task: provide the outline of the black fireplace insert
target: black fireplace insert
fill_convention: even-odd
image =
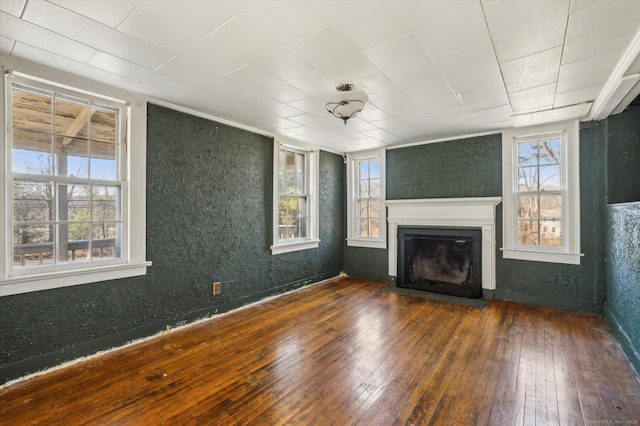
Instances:
[[[482,228],[471,228],[455,227],[451,228],[437,227],[410,227],[400,226],[398,230],[398,264],[397,287],[422,290],[462,297],[477,298],[482,296],[481,252],[482,244]]]

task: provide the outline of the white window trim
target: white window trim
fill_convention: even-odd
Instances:
[[[319,182],[318,178],[319,162],[319,151],[286,143],[280,140],[274,140],[273,159],[273,171],[272,228],[273,243],[270,247],[273,256],[274,255],[297,251],[317,248],[320,242],[319,235]],[[289,147],[304,152],[308,157],[306,173],[307,175],[309,192],[308,207],[309,214],[308,225],[308,237],[289,241],[280,241],[278,229],[279,223],[279,211],[278,207],[279,201],[278,161],[279,155],[279,150],[281,146]]]
[[[386,200],[386,150],[382,148],[370,150],[348,153],[346,157],[347,163],[347,246],[386,249],[387,247],[387,220],[385,200]],[[356,187],[356,172],[355,168],[356,162],[369,159],[376,159],[380,160],[381,182],[380,211],[380,237],[362,237],[358,235],[357,224],[357,209],[355,201]]]
[[[561,122],[531,127],[504,130],[502,137],[503,203],[503,258],[579,265],[582,255],[580,251],[580,203],[579,124],[578,120]],[[562,223],[563,247],[559,248],[543,247],[523,247],[517,245],[516,224],[517,206],[514,189],[517,184],[518,174],[516,169],[518,164],[517,151],[514,147],[517,139],[532,136],[540,136],[559,132],[564,133],[563,144],[564,165],[561,178],[564,182],[563,197],[563,219]]]
[[[146,260],[146,137],[147,105],[145,101],[128,92],[70,75],[66,73],[27,64],[18,65],[14,64],[7,66],[14,74],[24,76],[54,86],[113,99],[119,99],[129,104],[127,130],[127,154],[123,166],[127,168],[126,185],[129,191],[123,191],[123,219],[128,222],[128,232],[123,238],[122,259],[98,264],[80,265],[68,269],[43,272],[34,267],[32,273],[22,271],[18,274],[10,274],[12,261],[10,257],[12,240],[9,229],[11,205],[7,200],[12,192],[11,183],[5,178],[8,165],[8,155],[10,148],[8,141],[8,125],[5,114],[0,114],[0,125],[2,129],[0,143],[3,161],[0,165],[0,174],[6,183],[0,186],[0,209],[3,213],[0,228],[0,296],[4,296],[89,283],[144,275],[151,262]],[[6,92],[9,88],[3,75],[0,79],[0,92],[6,112],[8,96]]]

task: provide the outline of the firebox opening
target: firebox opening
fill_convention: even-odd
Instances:
[[[398,276],[397,285],[401,287],[435,292],[457,296],[476,298],[482,296],[481,273],[481,243],[482,233],[481,229],[471,228],[398,227]]]

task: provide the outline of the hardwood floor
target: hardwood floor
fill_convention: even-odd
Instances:
[[[601,318],[507,302],[491,301],[483,309],[383,291],[384,283],[345,278],[307,288],[125,348],[6,387],[0,393],[0,424],[131,424],[135,425],[166,424],[292,424],[343,425],[440,424],[473,425],[640,424],[640,382]]]

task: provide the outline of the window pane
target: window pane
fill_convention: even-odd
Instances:
[[[369,205],[369,216],[373,218],[376,218],[380,216],[379,211],[380,203],[376,201],[372,200],[370,200]]]
[[[518,220],[517,225],[517,240],[519,245],[538,246],[538,222],[533,220]]]
[[[25,173],[39,175],[51,175],[51,163],[52,139],[50,135],[20,130],[13,130],[12,158],[12,171],[16,173]]]
[[[119,245],[118,236],[120,233],[120,224],[114,223],[94,223],[92,227],[92,256],[101,258],[108,257],[119,257]]]
[[[285,193],[288,194],[295,194],[296,189],[297,185],[297,178],[295,172],[285,172]]]
[[[90,244],[90,223],[86,222],[77,222],[68,224],[64,223],[59,225],[59,241],[60,245],[59,256],[60,261],[84,261],[89,259],[88,255]]]
[[[13,266],[34,266],[54,263],[53,248],[53,227],[45,224],[39,224],[37,225],[15,225],[13,231],[14,252],[13,253]]]
[[[560,179],[560,166],[550,165],[552,166],[540,166],[540,191],[547,190],[561,190]]]
[[[297,174],[296,177],[296,194],[301,195],[305,193],[304,176],[303,174]]]
[[[370,190],[369,197],[374,198],[380,198],[381,191],[380,193],[381,186],[381,182],[380,179],[374,179],[370,180]]]
[[[304,154],[298,153],[296,153],[296,172],[301,174],[304,173],[305,168],[304,165]]]
[[[279,164],[278,168],[280,171],[284,171],[285,169],[285,163],[286,153],[285,151],[281,149],[278,154],[278,164]]]
[[[538,219],[539,209],[537,196],[518,196],[518,219]]]
[[[541,141],[540,146],[540,165],[557,164],[562,163],[561,152],[561,143],[560,139],[556,138],[557,139],[545,140]]]
[[[359,198],[369,198],[370,196],[369,185],[370,181],[368,180],[360,180],[359,185]]]
[[[60,220],[67,220],[71,222],[87,222],[91,219],[89,215],[90,209],[90,189],[89,185],[83,185],[76,184],[72,185],[59,185],[60,201],[60,205],[59,210]],[[64,191],[66,187],[66,198]],[[66,201],[66,207],[64,204]]]
[[[92,179],[117,180],[116,145],[110,143],[92,142],[91,145],[91,153],[90,174]]]
[[[306,238],[308,235],[307,231],[308,227],[307,228],[308,219],[306,218],[300,218],[299,221],[299,227],[298,236],[301,238]]]
[[[518,192],[536,191],[538,190],[538,167],[523,167],[518,169],[519,176],[518,185]]]
[[[562,219],[562,196],[559,194],[544,194],[544,193],[540,195],[540,219]]]
[[[75,137],[88,138],[89,108],[89,103],[83,100],[62,95],[56,95],[55,108],[55,134]]]
[[[292,172],[295,172],[295,153],[293,152],[286,152],[285,157],[285,170]]]
[[[541,221],[540,240],[540,246],[557,247],[562,247],[562,230],[561,221]]]
[[[99,106],[92,108],[91,123],[91,139],[94,140],[105,141],[115,143],[116,141],[116,124],[119,111],[112,108]]]
[[[12,126],[16,128],[34,130],[40,132],[52,133],[52,94],[48,92],[31,90],[24,88],[18,85],[14,85],[12,95]]]
[[[88,168],[89,144],[88,140],[75,138],[56,136],[54,146],[54,159],[56,174],[59,176],[71,176],[84,178],[88,178]]]
[[[118,209],[120,198],[120,187],[114,186],[100,186],[94,185],[92,193],[92,220],[97,222],[108,221],[116,221],[120,220],[120,215]]]
[[[278,191],[280,194],[285,193],[286,189],[286,172],[285,172],[281,170],[279,171],[278,172]]]
[[[528,143],[518,143],[518,165],[522,167],[523,166],[532,166],[537,165],[538,153],[538,142],[530,142]]]
[[[380,161],[376,160],[374,161],[370,161],[369,164],[370,178],[373,179],[380,179],[381,175],[380,174]]]
[[[380,236],[380,232],[379,225],[380,224],[379,220],[375,219],[369,219],[369,236],[372,237],[378,237]]]
[[[361,236],[365,237],[369,236],[369,224],[368,219],[364,218],[366,219],[360,219],[358,220],[359,224],[359,236]]]
[[[19,181],[15,181],[13,187],[13,221],[17,223],[32,222],[48,222],[54,220],[54,196],[53,185],[50,183],[42,183]]]
[[[369,179],[369,162],[365,161],[363,161],[358,163],[359,165],[359,179],[361,180],[365,180]]]
[[[368,217],[369,215],[369,201],[367,200],[359,200],[358,203],[359,208],[359,212],[358,217]]]
[[[286,197],[279,197],[279,222],[281,225],[286,224],[287,210],[287,202],[288,198]]]

